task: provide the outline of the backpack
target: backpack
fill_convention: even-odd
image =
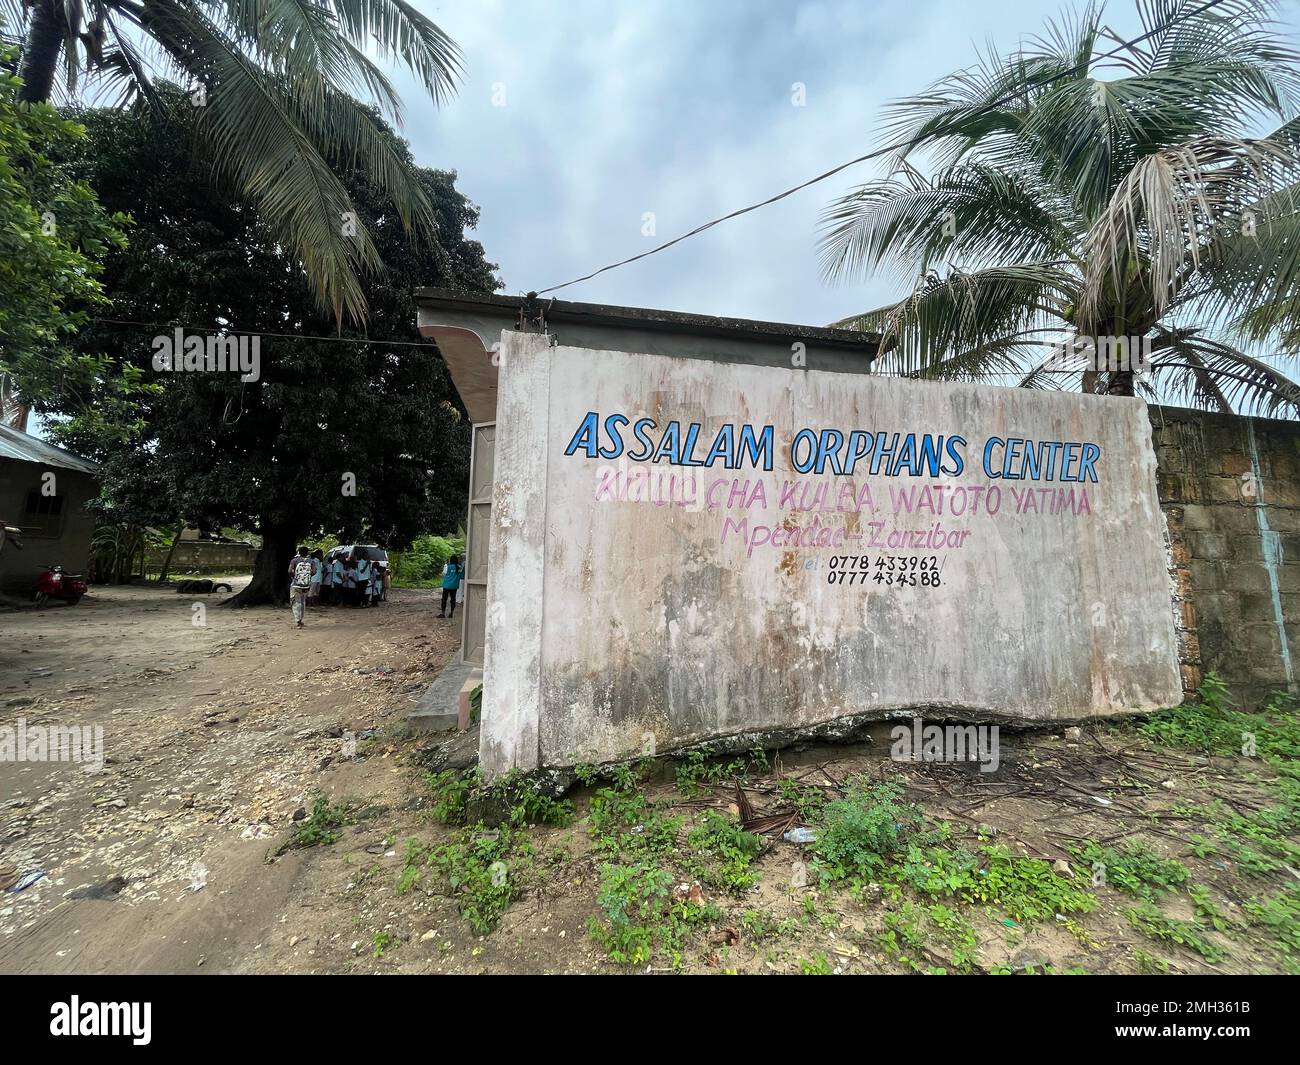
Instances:
[[[293,587],[299,589],[306,589],[310,586],[313,567],[310,560],[304,560],[299,562],[295,567],[293,579]]]

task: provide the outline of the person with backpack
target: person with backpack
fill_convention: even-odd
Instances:
[[[293,617],[298,628],[303,628],[308,595],[310,591],[313,573],[313,562],[306,546],[300,545],[289,565],[290,585],[290,600]]]

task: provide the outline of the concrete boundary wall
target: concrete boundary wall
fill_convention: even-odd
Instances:
[[[544,334],[502,332],[481,748],[488,780],[514,768],[615,760],[728,735],[818,727],[838,720],[922,712],[932,717],[1044,722],[1153,709],[1179,701],[1187,678],[1188,638],[1175,632],[1170,579],[1180,529],[1156,493],[1156,462],[1146,406],[1134,400],[926,382],[556,346]],[[942,464],[899,463],[891,451],[877,472],[835,470],[848,452],[825,433],[866,428],[915,437]],[[632,426],[653,418],[661,462],[632,461]],[[993,498],[993,488],[1006,503],[958,515],[934,513],[934,498]],[[726,426],[773,434],[766,454],[723,446]],[[718,491],[677,504],[667,477],[690,472]],[[662,474],[659,503],[624,492],[639,472]],[[887,559],[892,567],[934,566],[909,584],[876,582]],[[665,443],[670,422],[699,428],[698,452]],[[810,456],[801,428],[825,449],[825,469],[801,471]],[[1042,476],[1048,441],[1080,461],[1052,463],[1053,477]],[[610,415],[622,415],[627,436],[622,451],[608,432]],[[849,559],[866,559],[867,580],[848,579]],[[1039,458],[1031,480],[1013,440]],[[690,468],[716,439],[715,466]],[[904,503],[928,489],[930,510]]]
[[[1245,707],[1258,707],[1277,691],[1295,690],[1300,662],[1300,422],[1212,414],[1180,408],[1154,406],[1148,409],[1157,461],[1160,504],[1168,522],[1172,587],[1183,688],[1190,695],[1208,670],[1218,673]]]

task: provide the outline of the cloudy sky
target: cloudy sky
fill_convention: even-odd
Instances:
[[[483,211],[478,234],[511,294],[544,288],[644,250],[700,223],[793,185],[873,148],[882,103],[918,91],[942,75],[969,64],[988,46],[1004,52],[1061,13],[1061,0],[612,0],[412,0],[460,44],[468,67],[457,99],[438,110],[407,80],[397,79],[407,104],[405,132],[422,164],[459,171],[459,186]],[[563,298],[820,325],[900,295],[885,277],[830,288],[819,279],[815,253],[819,213],[832,198],[874,173],[870,162],[658,255],[562,291]],[[1130,2],[1107,5],[1108,24],[1128,38],[1141,32]],[[806,106],[792,103],[794,83],[806,85]],[[655,238],[641,235],[646,213],[654,213]],[[1300,3],[1286,9],[1294,33],[1300,21]]]

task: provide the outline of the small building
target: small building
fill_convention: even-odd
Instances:
[[[1167,549],[1147,407],[1141,400],[888,377],[871,372],[878,338],[848,331],[557,301],[419,290],[420,332],[437,342],[473,424],[463,656],[484,665],[479,759],[486,780],[517,769],[618,761],[703,743],[751,746],[775,735],[841,735],[852,723],[896,717],[1041,724],[1157,709],[1182,701]]]
[[[95,519],[86,504],[100,494],[96,464],[14,428],[0,424],[0,524],[20,529],[19,536],[9,538],[0,548],[0,592],[17,595],[30,593],[43,566],[60,565],[69,572],[84,572],[89,558]]]

